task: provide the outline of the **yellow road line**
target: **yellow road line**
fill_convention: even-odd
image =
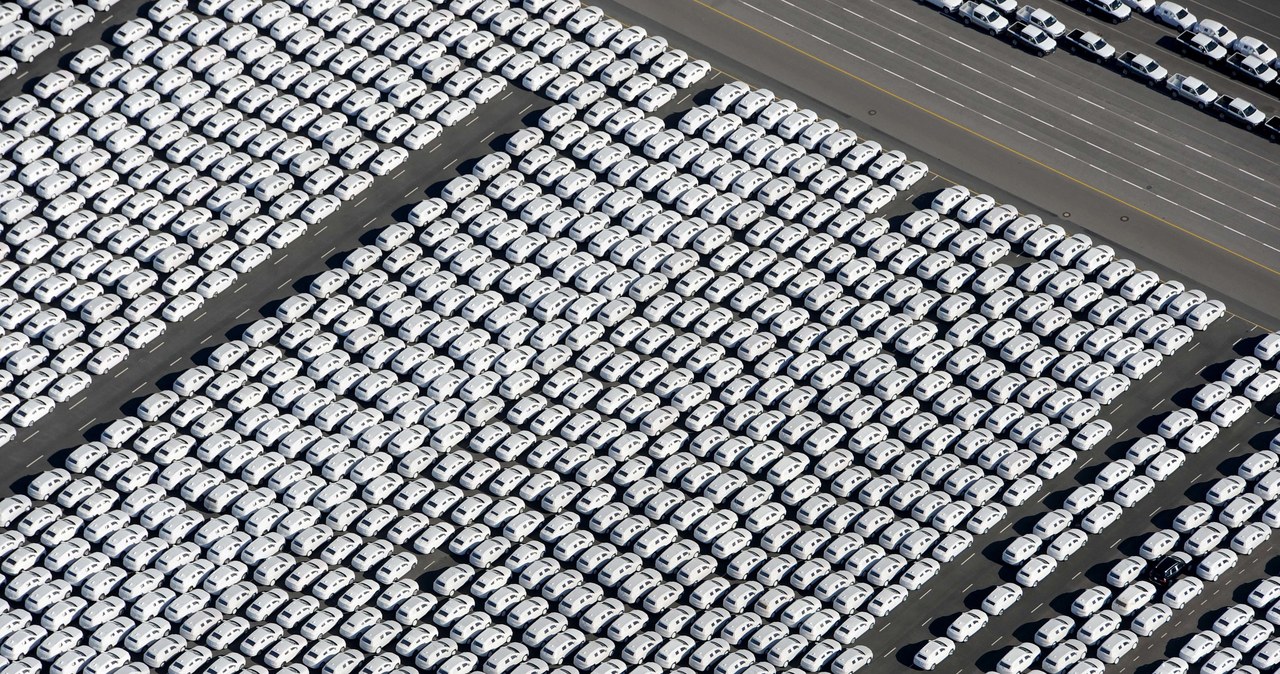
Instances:
[[[860,83],[993,145],[1013,155],[1036,165],[1076,184],[1216,248],[1234,256],[1274,275],[1280,276],[1280,271],[1186,228],[1128,202],[1121,198],[1015,149],[900,95],[886,89],[770,33],[709,4],[703,0],[689,0],[694,3],[712,12],[773,41],[855,81]]]

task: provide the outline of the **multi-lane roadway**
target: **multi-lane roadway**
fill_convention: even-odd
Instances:
[[[1028,211],[1043,214],[1117,244],[1164,275],[1185,278],[1227,300],[1232,311],[1266,326],[1280,325],[1280,296],[1272,291],[1280,281],[1280,188],[1274,179],[1280,172],[1280,146],[1121,76],[1114,71],[1061,51],[1041,59],[961,24],[929,7],[909,0],[851,3],[828,0],[685,0],[636,6],[609,0],[599,4],[622,21],[642,23],[732,75],[802,102],[848,127],[923,160],[946,179],[992,193]],[[1169,51],[1158,39],[1172,39],[1173,31],[1140,16],[1118,26],[1094,21],[1067,3],[1042,2],[1069,26],[1091,26],[1122,49],[1140,49],[1164,63],[1171,71],[1202,75],[1221,91],[1242,94],[1270,113],[1280,108],[1275,98]],[[1273,43],[1280,18],[1266,9],[1235,0],[1213,16]]]

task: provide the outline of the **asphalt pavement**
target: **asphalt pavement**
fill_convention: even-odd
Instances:
[[[851,129],[925,161],[945,179],[977,189],[1115,244],[1141,265],[1224,297],[1232,311],[1265,326],[1280,326],[1280,297],[1272,290],[1280,280],[1280,241],[1274,219],[1280,199],[1280,148],[1243,129],[1228,125],[1093,63],[1062,52],[1041,59],[959,24],[928,6],[903,1],[849,4],[831,0],[686,0],[637,6],[606,0],[598,4],[625,23],[640,23],[733,76],[792,98]],[[1168,32],[1146,19],[1132,19],[1119,30]],[[1088,20],[1084,15],[1059,4],[1058,17]]]

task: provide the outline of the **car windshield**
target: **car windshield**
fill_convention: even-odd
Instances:
[[[1193,87],[1193,91],[1197,94],[1200,95],[1204,94],[1208,89],[1207,85],[1203,83],[1199,83],[1199,85]]]
[[[1257,113],[1257,109],[1252,105],[1246,103],[1241,110],[1241,114],[1245,116],[1251,116]]]

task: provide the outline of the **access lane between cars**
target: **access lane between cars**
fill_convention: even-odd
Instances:
[[[963,610],[977,607],[990,587],[1013,580],[1014,570],[999,562],[1002,548],[1015,537],[1030,530],[1037,516],[1057,506],[1068,491],[1090,480],[1101,466],[1123,455],[1131,441],[1149,431],[1143,421],[1180,407],[1170,399],[1179,392],[1202,383],[1199,371],[1233,357],[1232,346],[1241,337],[1241,321],[1223,321],[1204,333],[1197,333],[1197,341],[1172,358],[1152,377],[1138,384],[1102,415],[1115,426],[1106,449],[1095,449],[1062,475],[1046,482],[1037,499],[1011,509],[1001,528],[975,538],[975,544],[960,562],[943,565],[942,570],[905,610],[892,614],[869,637],[867,644],[895,668],[886,671],[912,671],[910,663],[917,647],[929,638],[943,635],[948,622]],[[992,651],[1022,641],[1026,635],[1017,629],[1037,617],[1048,617],[1055,610],[1049,603],[1058,595],[1082,589],[1094,583],[1083,573],[1100,561],[1111,561],[1117,537],[1122,540],[1150,529],[1151,506],[1171,507],[1191,485],[1206,479],[1196,473],[1210,474],[1222,458],[1209,453],[1190,455],[1187,463],[1135,508],[1127,509],[1117,522],[1100,534],[1091,535],[1085,547],[1059,566],[1044,584],[1031,590],[1006,614],[996,617],[969,642],[958,644],[956,653],[939,667],[938,671],[971,671],[974,663],[989,668],[994,662],[983,657]],[[1245,422],[1224,433],[1216,446],[1227,447],[1257,430]]]
[[[1188,455],[1187,463],[1167,481],[1157,483],[1154,491],[1139,504],[1127,509],[1115,523],[1102,533],[1091,537],[1085,547],[1059,566],[1046,583],[1028,590],[1015,610],[992,619],[987,628],[971,641],[958,647],[954,657],[959,664],[976,663],[980,667],[990,669],[1008,647],[1029,640],[1042,621],[1054,615],[1069,614],[1070,603],[1079,591],[1102,581],[1111,564],[1125,556],[1136,554],[1145,536],[1159,528],[1155,522],[1164,523],[1178,507],[1197,501],[1188,494],[1201,495],[1207,483],[1233,472],[1221,469],[1223,465],[1233,468],[1247,453],[1250,441],[1260,432],[1274,429],[1274,418],[1255,411],[1234,427],[1225,430],[1209,451]],[[1168,654],[1175,654],[1180,644],[1166,645],[1167,638],[1187,630],[1209,610],[1216,608],[1211,602],[1221,595],[1232,596],[1241,583],[1267,574],[1270,557],[1277,549],[1277,541],[1269,541],[1251,556],[1243,557],[1237,569],[1215,583],[1207,584],[1206,592],[1190,606],[1174,613],[1174,618],[1154,636],[1140,639],[1141,647],[1116,666],[1130,668],[1147,661],[1162,648],[1172,648]],[[1180,406],[1165,400],[1152,411],[1142,410],[1142,416],[1158,416]],[[1063,493],[1049,495],[1043,509],[1059,505]],[[1131,440],[1140,434],[1131,430],[1124,437]],[[1180,389],[1191,388],[1201,381],[1197,379]],[[1084,474],[1090,476],[1096,471],[1085,469]]]
[[[1280,273],[1280,253],[1195,219],[1165,195],[1136,182],[1095,173],[1087,164],[1044,153],[973,111],[944,105],[936,107],[903,78],[881,78],[878,69],[850,57],[830,39],[817,40],[803,29],[766,23],[741,5],[711,5],[692,0],[687,3],[661,3],[641,13],[611,0],[600,5],[619,20],[662,27],[673,43],[715,63],[732,74],[798,100],[815,101],[809,106],[859,133],[885,139],[930,163],[931,169],[953,181],[993,193],[1030,212],[1071,214],[1063,219],[1132,252],[1132,259],[1169,277],[1195,276],[1193,284],[1231,298],[1230,309],[1256,322],[1275,324],[1280,307],[1273,293],[1262,292]],[[966,54],[975,49],[956,38],[947,53]],[[902,9],[926,17],[935,10],[904,2]],[[1171,113],[1200,117],[1199,111],[1172,106]],[[1262,142],[1242,130],[1211,124],[1256,142]],[[1091,148],[1084,158],[1101,163],[1107,159]],[[1214,187],[1215,182],[1196,176],[1201,186]],[[1149,91],[1152,100],[1167,106],[1168,101]],[[1225,218],[1232,226],[1240,227],[1242,219]],[[1060,126],[1072,122],[1067,118],[1053,121]],[[1097,68],[1081,61],[1079,67]]]
[[[296,293],[295,284],[328,268],[329,260],[360,245],[359,240],[365,233],[394,221],[392,212],[425,198],[425,188],[456,175],[459,162],[488,153],[491,139],[523,127],[522,118],[550,105],[548,101],[523,90],[511,87],[508,92],[478,110],[468,123],[451,128],[440,143],[413,153],[397,173],[378,178],[359,200],[345,203],[337,212],[272,257],[270,262],[241,277],[236,287],[207,301],[201,313],[171,326],[162,340],[148,350],[133,352],[120,368],[97,378],[82,396],[65,404],[31,428],[21,430],[16,441],[0,455],[0,475],[27,476],[59,463],[50,459],[53,455],[83,442],[97,424],[107,422],[121,415],[119,405],[156,391],[157,382],[168,375],[203,362],[198,355],[226,340],[228,334],[262,316],[261,312],[267,305]],[[22,487],[11,482],[0,486],[0,493],[8,494]]]

